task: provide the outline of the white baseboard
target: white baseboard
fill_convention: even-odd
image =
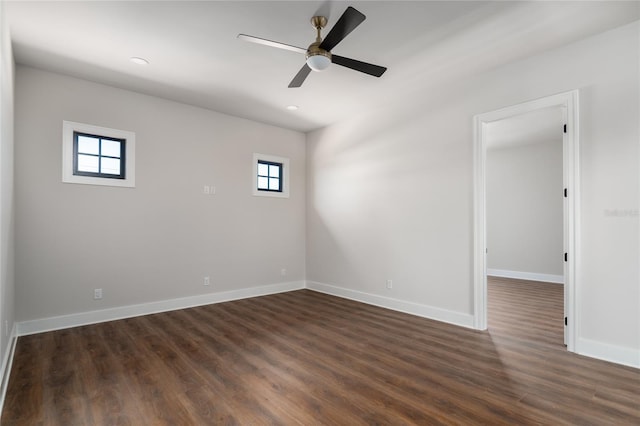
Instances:
[[[175,310],[248,298],[296,290],[305,288],[305,281],[295,281],[216,293],[212,293],[181,298],[113,308],[34,320],[19,322],[17,326],[17,335],[20,336],[80,326],[127,318]]]
[[[515,271],[495,269],[487,269],[487,275],[490,276],[508,278],[527,280],[560,284],[564,284],[564,279],[563,275],[557,275],[538,273]]]
[[[622,347],[582,338],[578,338],[576,346],[576,353],[586,356],[631,367],[640,368],[640,350],[626,347]]]
[[[473,315],[461,313],[426,305],[358,291],[312,281],[296,281],[201,295],[121,307],[14,323],[8,347],[2,361],[0,388],[0,411],[3,405],[16,346],[17,337],[32,334],[157,313],[266,295],[297,290],[306,288],[323,293],[418,316],[468,328],[473,328]],[[640,368],[640,350],[612,345],[587,339],[579,338],[575,349],[578,354],[632,367]],[[534,279],[529,277],[521,279]]]
[[[456,312],[421,304],[377,295],[312,281],[307,281],[306,287],[311,290],[364,303],[410,314],[451,324],[468,328],[473,328],[473,315]]]
[[[17,325],[14,323],[9,339],[9,343],[6,351],[3,357],[0,372],[0,412],[1,414],[4,404],[7,390],[15,352],[17,341]]]

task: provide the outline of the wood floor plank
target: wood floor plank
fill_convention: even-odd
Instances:
[[[0,424],[5,425],[265,425],[364,425],[371,424],[462,425],[478,424],[563,425],[640,425],[640,370],[567,353],[562,341],[563,298],[561,285],[491,278],[488,285],[489,331],[474,331],[307,290],[279,294],[140,317],[19,338]]]

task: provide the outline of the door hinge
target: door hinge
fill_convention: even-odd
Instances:
[[[568,255],[565,251],[564,256],[564,261],[567,262],[568,260]]]
[[[564,323],[566,327],[568,325],[568,321],[566,315],[564,318]]]
[[[564,124],[563,129],[563,133],[567,133],[567,126],[568,125]]]
[[[568,191],[567,188],[564,188],[564,197],[567,198]]]

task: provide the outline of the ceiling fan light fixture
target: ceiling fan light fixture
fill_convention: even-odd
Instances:
[[[322,53],[318,52],[313,54],[307,55],[307,59],[306,62],[309,67],[314,71],[322,71],[328,68],[331,63],[331,59],[326,55]]]

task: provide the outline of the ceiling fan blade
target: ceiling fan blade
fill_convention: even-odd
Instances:
[[[301,87],[301,86],[311,71],[311,68],[305,63],[304,65],[296,75],[291,82],[288,87],[291,88],[296,88]]]
[[[265,39],[257,37],[244,34],[238,34],[237,38],[247,41],[272,47],[283,49],[305,54],[307,49],[302,48],[286,44]]]
[[[379,66],[348,58],[336,55],[332,55],[332,63],[339,65],[358,71],[377,77],[379,77],[388,69],[385,67]]]
[[[319,47],[325,50],[330,51],[339,43],[351,32],[366,19],[366,16],[352,7],[349,6],[330,31],[322,42]]]

